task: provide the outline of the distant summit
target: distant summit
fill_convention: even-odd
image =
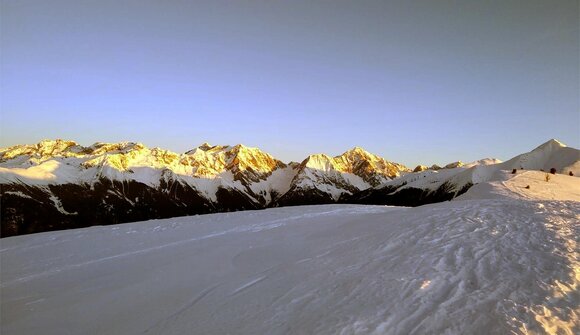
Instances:
[[[348,198],[348,202],[371,204],[411,205],[414,206],[429,203],[450,200],[466,191],[473,185],[489,181],[494,178],[500,178],[502,173],[510,173],[525,170],[548,171],[555,169],[559,174],[580,176],[580,150],[568,147],[559,141],[552,139],[529,152],[518,155],[505,162],[488,158],[465,164],[460,162],[450,163],[443,168],[433,166],[427,170],[420,166],[415,169],[415,173],[407,174],[399,178],[384,183],[376,187],[362,191]]]
[[[359,147],[355,147],[338,156],[333,157],[323,154],[310,155],[297,166],[295,176],[292,180],[288,191],[274,203],[281,206],[287,205],[329,203],[337,201],[341,198],[380,184],[397,177],[402,173],[411,171],[406,167],[397,163],[389,162],[382,158],[370,153]]]
[[[559,141],[555,139],[551,139],[546,142],[542,144],[533,150],[534,151],[552,150],[566,147],[566,145]]]

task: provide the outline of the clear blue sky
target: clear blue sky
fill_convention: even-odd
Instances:
[[[136,141],[181,152],[207,141],[213,144],[243,144],[259,147],[285,161],[304,159],[308,153],[339,154],[356,145],[389,159],[409,165],[468,161],[490,156],[505,159],[530,149],[553,137],[573,146],[580,147],[579,12],[578,0],[466,1],[283,1],[88,0],[1,0],[1,146],[35,142],[47,138],[73,139],[85,146],[97,141]]]

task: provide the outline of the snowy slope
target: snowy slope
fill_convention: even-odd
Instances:
[[[549,182],[550,190],[532,183],[537,173],[526,173],[519,175],[503,174],[502,178],[481,183],[454,201],[412,208],[376,206],[340,205],[293,207],[187,217],[13,237],[0,240],[0,331],[3,335],[20,334],[315,334],[571,334],[578,333],[579,274],[578,247],[580,202],[577,177],[559,176]],[[512,190],[524,184],[532,184],[525,196]]]
[[[500,178],[503,173],[516,169],[518,174],[528,170],[541,170],[548,171],[552,168],[556,169],[557,173],[564,174],[571,172],[576,176],[580,176],[580,150],[566,146],[557,140],[550,140],[530,152],[519,155],[505,162],[488,158],[465,164],[458,162],[450,164],[445,168],[435,170],[431,169],[412,173],[408,173],[400,177],[354,195],[349,201],[365,203],[382,203],[405,204],[409,202],[408,198],[420,200],[413,205],[449,200],[465,191],[473,185]]]
[[[555,168],[557,173],[566,174],[571,172],[575,175],[580,175],[580,150],[568,147],[557,140],[552,139],[536,148],[530,152],[519,155],[505,162],[488,165],[478,165],[473,167],[451,179],[452,183],[461,187],[467,183],[471,183],[475,184],[491,180],[498,171],[510,171],[514,169],[519,170],[537,170],[550,171],[551,168]]]
[[[525,171],[514,175],[506,171],[499,171],[492,180],[475,185],[466,193],[456,198],[458,200],[476,199],[519,196],[525,199],[534,200],[563,200],[578,201],[580,198],[580,178],[559,174],[549,175],[550,179],[546,181],[546,172],[536,171]]]

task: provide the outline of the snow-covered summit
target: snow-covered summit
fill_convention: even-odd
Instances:
[[[74,141],[57,139],[55,140],[43,140],[36,144],[30,145],[18,145],[6,148],[0,148],[0,163],[4,163],[17,158],[21,158],[30,159],[37,163],[47,160],[58,158],[85,158],[93,156],[108,154],[128,153],[134,151],[146,150],[147,148],[141,143],[130,142],[108,143],[98,142],[85,148]]]
[[[197,168],[196,175],[206,177],[214,177],[226,171],[236,174],[241,172],[250,174],[253,180],[257,181],[266,177],[275,170],[286,166],[284,163],[276,159],[269,154],[264,152],[257,148],[248,147],[244,145],[240,144],[232,146],[222,146],[218,145],[214,146],[205,143],[197,148],[186,152],[185,157],[189,164]]]
[[[335,165],[333,158],[325,154],[312,154],[307,157],[301,164],[305,168],[317,169],[323,171],[338,170]]]
[[[353,174],[361,178],[371,186],[375,186],[385,181],[399,176],[401,172],[407,172],[411,170],[401,164],[390,162],[359,147],[355,147],[338,156],[333,157],[323,154],[310,155],[301,164],[303,168],[308,168],[315,169],[327,172],[333,170],[342,173],[346,173]]]
[[[489,158],[466,164],[451,164],[442,169],[431,169],[407,174],[392,181],[388,181],[377,187],[369,190],[365,193],[357,196],[365,199],[372,198],[379,199],[391,198],[395,199],[411,197],[429,202],[448,200],[465,191],[473,185],[496,179],[504,171],[520,173],[526,170],[549,171],[553,168],[560,174],[567,174],[571,173],[576,176],[580,175],[580,150],[568,147],[556,140],[550,140],[529,152],[518,155],[505,162]]]
[[[562,148],[567,147],[565,144],[560,141],[556,139],[551,139],[546,142],[540,145],[536,148],[531,151],[545,151],[556,150]]]
[[[76,166],[79,170],[78,178],[87,177],[83,169],[97,167],[101,170],[113,169],[107,176],[124,179],[131,176],[120,176],[121,173],[144,167],[160,170],[168,170],[178,175],[205,177],[215,177],[227,171],[234,173],[247,171],[251,171],[254,177],[259,179],[262,175],[271,173],[275,169],[286,166],[282,162],[256,148],[250,148],[242,145],[228,146],[211,146],[205,142],[199,147],[184,154],[180,154],[159,148],[151,149],[140,143],[131,142],[105,143],[99,142],[87,147],[82,147],[73,141],[55,140],[46,140],[34,145],[21,145],[8,148],[0,149],[0,163],[2,168],[28,168],[45,164],[49,161],[54,161],[60,165]],[[1,171],[9,174],[10,170]]]
[[[41,157],[56,156],[62,155],[68,152],[74,152],[73,148],[78,148],[77,142],[58,139],[56,140],[44,140],[36,144],[30,145],[17,145],[5,148],[0,148],[0,163],[16,157],[25,155],[32,156],[39,158]]]
[[[497,165],[500,169],[507,170],[514,169],[537,170],[543,170],[548,171],[554,167],[558,173],[567,173],[571,171],[577,175],[580,171],[580,150],[569,147],[557,140],[552,139],[534,149],[530,152],[519,155],[503,163]]]
[[[339,200],[343,196],[352,194],[380,184],[397,177],[402,173],[411,171],[401,164],[389,162],[378,156],[370,153],[359,147],[355,147],[338,156],[332,157],[325,154],[317,154],[308,156],[296,169],[296,174],[287,193],[279,199],[279,204],[298,203],[327,203]]]
[[[386,178],[391,179],[398,177],[403,172],[409,172],[412,170],[401,164],[387,161],[383,158],[368,152],[359,147],[356,147],[348,151],[337,157],[341,164],[351,170],[355,174],[359,176],[373,187],[383,182]]]

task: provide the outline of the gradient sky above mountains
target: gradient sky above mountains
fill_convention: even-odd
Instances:
[[[72,139],[86,146],[97,141],[135,141],[183,152],[206,141],[215,144],[244,144],[260,148],[285,161],[300,160],[310,153],[339,154],[355,146],[408,165],[469,161],[489,156],[505,159],[529,150],[553,137],[575,147],[580,147],[579,22],[577,0],[563,1],[209,1],[1,0],[1,146],[36,142],[45,138]]]

